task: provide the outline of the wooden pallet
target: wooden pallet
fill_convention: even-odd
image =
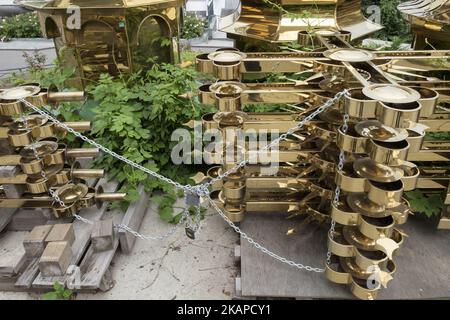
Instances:
[[[94,252],[90,239],[93,226],[75,219],[73,226],[75,233],[75,241],[72,246],[73,255],[70,269],[79,270],[80,278],[73,282],[76,277],[69,275],[58,277],[45,277],[39,272],[38,265],[39,259],[27,259],[24,255],[13,265],[0,269],[0,291],[47,291],[53,287],[54,282],[58,281],[63,284],[74,283],[73,292],[91,292],[100,290],[104,291],[108,290],[114,285],[109,268],[112,260],[120,247],[123,253],[131,253],[136,239],[126,232],[120,232],[115,239],[112,250],[100,252]],[[148,205],[149,196],[141,185],[139,191],[140,199],[131,204],[125,213],[117,210],[108,211],[106,202],[100,210],[95,207],[82,210],[79,215],[92,221],[98,221],[111,218],[117,223],[125,224],[138,231]],[[19,232],[13,230],[30,230],[36,225],[42,224],[42,214],[31,215],[27,220],[20,209],[12,218],[6,232]],[[103,186],[105,192],[115,192],[118,187],[118,182],[107,182],[105,178],[98,181],[91,181],[91,185]],[[50,219],[45,223],[49,224],[60,223],[64,221]],[[2,265],[0,256],[0,267]]]
[[[394,278],[388,285],[388,289],[381,289],[378,299],[426,299],[450,297],[449,267],[450,263],[450,232],[436,230],[437,221],[413,216],[401,229],[409,235],[397,254],[394,258],[397,268]],[[236,260],[240,263],[240,274],[236,279],[236,293],[238,297],[252,298],[295,299],[354,299],[345,286],[331,283],[325,277],[323,273],[314,273],[296,269],[271,258],[253,247],[245,240],[241,238],[241,244],[235,251]],[[291,227],[299,225],[295,220],[287,220],[282,214],[248,214],[241,224],[242,230],[269,249],[280,255],[297,262],[316,267],[323,267],[327,250],[326,228],[319,228],[312,225],[300,226],[295,235],[287,236],[286,231]]]

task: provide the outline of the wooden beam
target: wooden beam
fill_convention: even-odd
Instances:
[[[115,237],[114,232],[113,219],[109,219],[105,220],[102,220],[95,223],[93,229],[91,236],[91,245],[93,248],[94,252],[98,252],[107,251],[113,249],[114,245],[114,239]]]
[[[148,206],[150,194],[146,193],[143,185],[140,185],[138,189],[139,195],[139,200],[130,204],[128,209],[122,222],[122,224],[126,225],[134,230],[139,230],[144,216]],[[125,230],[119,230],[119,239],[122,252],[126,254],[130,254],[134,246],[136,239],[137,238]]]
[[[23,241],[23,246],[25,250],[25,255],[30,258],[36,258],[41,256],[45,249],[46,243],[46,239],[52,230],[53,226],[49,225],[44,225],[40,226],[37,226],[27,235]]]
[[[91,232],[93,226],[77,220],[73,224],[76,239],[72,247],[73,255],[69,265],[78,265],[85,253],[89,245]],[[33,288],[40,289],[52,289],[53,283],[57,281],[64,284],[67,280],[67,276],[46,277],[39,273],[33,282]],[[94,207],[82,210],[80,213],[81,216],[92,221],[97,221],[102,218],[107,209],[107,204],[105,203],[101,209]],[[117,190],[118,184],[117,182],[107,182],[106,178],[104,178],[99,181],[97,185],[103,185],[105,192],[113,192]]]
[[[50,277],[55,276],[63,276],[68,268],[73,254],[70,244],[66,241],[56,241],[54,242],[49,242],[46,247],[39,261],[39,269],[42,275]]]

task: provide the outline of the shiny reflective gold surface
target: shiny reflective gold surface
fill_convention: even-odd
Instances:
[[[420,49],[425,47],[430,43],[434,46],[439,48],[442,47],[447,48],[450,44],[450,0],[416,0],[414,1],[408,1],[401,3],[398,7],[403,16],[411,25],[412,30],[415,34],[415,48]]]
[[[22,1],[21,5],[38,12],[41,28],[45,36],[54,40],[57,51],[64,49],[65,56],[62,62],[66,67],[75,68],[76,73],[72,82],[76,83],[80,88],[90,84],[89,80],[97,79],[101,73],[108,73],[114,76],[124,73],[149,67],[147,62],[149,58],[157,58],[159,62],[179,63],[178,38],[180,11],[183,1],[179,0],[94,0],[90,1],[78,0],[65,1],[57,0],[49,1]],[[66,27],[66,21],[70,21],[72,11],[67,9],[72,5],[78,6],[81,11],[81,29]],[[78,100],[84,98],[78,94],[56,93],[49,93],[49,98],[58,101],[62,99],[69,100]],[[169,46],[165,45],[162,41],[169,41]]]
[[[100,193],[96,190],[90,189],[83,183],[84,179],[97,178],[103,177],[104,171],[100,169],[83,169],[79,162],[72,160],[78,158],[94,157],[99,155],[99,149],[92,148],[67,149],[66,145],[58,142],[67,133],[40,114],[30,114],[26,105],[17,100],[24,98],[39,108],[52,102],[69,101],[78,101],[85,98],[83,92],[57,92],[52,88],[42,88],[38,85],[29,84],[0,91],[2,95],[0,102],[0,137],[11,146],[5,154],[0,154],[0,166],[17,166],[16,175],[0,178],[0,186],[7,185],[22,185],[25,192],[20,198],[7,198],[3,193],[0,197],[0,208],[52,208],[56,218],[70,218],[80,210],[96,204],[95,199],[98,195],[98,202],[109,201],[123,201],[126,195],[122,193]],[[67,122],[66,125],[75,130],[84,131],[90,130],[90,122]],[[51,194],[52,189],[66,205],[60,205]],[[2,144],[2,153],[6,151]],[[15,101],[4,99],[16,99]]]
[[[382,29],[382,27],[366,19],[361,12],[361,4],[360,0],[338,1],[309,1],[302,0],[274,1],[283,5],[289,5],[289,13],[275,9],[260,0],[243,0],[239,8],[234,12],[224,17],[219,20],[219,29],[239,41],[250,42],[246,39],[253,39],[268,42],[282,42],[297,41],[299,32],[317,33],[326,36],[333,34],[335,29],[346,32],[354,39],[362,37]],[[312,14],[309,15],[301,14],[306,11]]]

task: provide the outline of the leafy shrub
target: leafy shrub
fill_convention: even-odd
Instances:
[[[37,38],[42,37],[42,35],[37,14],[33,12],[29,13],[21,14],[11,17],[3,18],[0,24],[0,38]]]
[[[92,133],[96,141],[131,160],[166,176],[185,184],[189,182],[188,176],[192,173],[192,168],[185,166],[173,166],[170,157],[172,148],[176,143],[171,141],[172,132],[186,122],[192,119],[198,118],[207,111],[195,100],[188,97],[185,93],[196,91],[198,86],[195,80],[196,72],[192,69],[166,64],[154,64],[148,72],[139,72],[115,79],[105,74],[101,76],[97,84],[88,88],[89,93],[93,96],[96,106],[91,110],[95,113]],[[96,164],[107,171],[110,177],[125,183],[122,188],[122,192],[127,192],[127,201],[133,201],[138,198],[137,185],[143,183],[147,190],[158,188],[170,193],[174,193],[172,187],[148,176],[147,174],[131,167],[110,156],[106,156],[96,159]]]
[[[381,13],[381,23],[384,27],[384,29],[376,33],[376,37],[383,40],[399,42],[410,42],[412,39],[409,24],[402,18],[401,13],[396,7],[401,3],[408,0],[363,0],[362,4],[363,6],[363,12],[365,12],[367,7],[371,5],[376,5],[380,7]]]
[[[63,285],[56,281],[53,285],[53,291],[48,292],[46,293],[42,296],[42,300],[68,300],[72,299],[74,293],[70,290],[65,288]]]
[[[410,191],[405,193],[408,200],[411,208],[413,212],[424,214],[428,217],[439,216],[442,212],[444,208],[444,200],[445,194],[441,193],[431,194],[426,194],[421,190],[417,189],[417,190]]]
[[[182,24],[181,28],[182,30],[181,37],[185,39],[191,39],[199,37],[203,34],[208,25],[208,23],[206,19],[199,17],[194,13],[186,13],[184,16],[183,26]]]

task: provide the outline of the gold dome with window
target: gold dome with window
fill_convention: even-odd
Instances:
[[[182,0],[55,0],[51,1],[23,1],[22,5],[38,12],[42,29],[45,36],[54,39],[59,58],[63,65],[75,67],[77,71],[75,83],[78,86],[87,86],[91,80],[96,80],[103,72],[115,75],[145,68],[150,66],[149,59],[161,62],[177,63],[179,59],[178,43],[179,25]]]

